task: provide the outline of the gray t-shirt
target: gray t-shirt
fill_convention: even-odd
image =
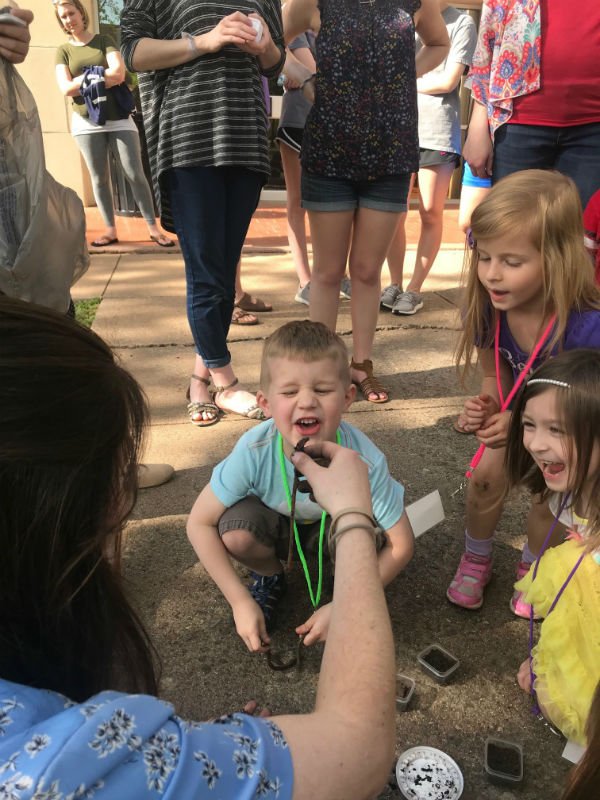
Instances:
[[[461,149],[459,85],[453,91],[446,94],[433,95],[418,93],[418,102],[419,122],[419,147],[438,151],[460,153]],[[473,19],[467,14],[449,6],[442,13],[450,40],[450,49],[446,60],[427,75],[431,75],[443,72],[447,64],[463,64],[467,67],[471,65],[477,39],[477,30]],[[423,44],[417,34],[416,39],[417,53]]]
[[[299,89],[294,89],[285,92],[282,101],[281,113],[279,123],[279,127],[291,127],[303,129],[312,104],[306,99],[303,92]],[[305,48],[309,48],[314,58],[315,55],[315,35],[311,31],[307,31],[294,39],[288,46],[292,53],[298,49]]]

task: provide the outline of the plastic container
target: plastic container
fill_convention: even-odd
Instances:
[[[419,653],[417,657],[418,662],[423,670],[438,683],[443,684],[447,683],[451,677],[456,671],[460,665],[460,661],[448,651],[436,644],[432,644]]]
[[[491,782],[500,785],[510,785],[514,786],[523,780],[523,747],[516,743],[499,739],[492,737],[488,737],[485,744],[485,770]]]
[[[402,674],[398,674],[396,677],[396,706],[397,710],[402,712],[407,711],[415,690],[415,681],[411,678]]]

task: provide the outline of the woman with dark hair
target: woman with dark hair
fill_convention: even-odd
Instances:
[[[317,465],[306,453],[295,454],[293,463],[312,482],[318,502],[341,521],[330,544],[336,556],[336,580],[330,629],[320,676],[315,710],[309,714],[272,717],[253,716],[255,705],[211,723],[187,723],[178,718],[169,704],[157,699],[156,665],[151,641],[125,595],[120,575],[120,538],[124,520],[135,499],[136,465],[148,409],[141,389],[96,334],[59,314],[34,305],[0,297],[0,697],[0,797],[27,790],[29,797],[111,800],[167,797],[189,800],[215,788],[220,797],[336,798],[373,796],[385,782],[394,753],[394,656],[392,634],[377,566],[367,468],[356,453],[329,443],[309,449],[332,460],[328,469]],[[315,751],[315,740],[328,743]]]

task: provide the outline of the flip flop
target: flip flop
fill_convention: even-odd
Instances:
[[[271,304],[264,302],[261,298],[256,298],[245,292],[241,296],[239,300],[236,301],[235,305],[245,311],[257,313],[270,312],[274,309]]]
[[[233,310],[231,324],[246,326],[257,325],[259,322],[258,318],[253,314],[246,311],[236,305]]]
[[[158,236],[150,235],[150,240],[154,242],[161,247],[170,248],[175,246],[175,242],[163,234],[159,234]]]
[[[118,242],[119,241],[117,237],[111,238],[107,236],[101,236],[100,238],[91,242],[91,246],[96,247],[104,247],[109,246]]]

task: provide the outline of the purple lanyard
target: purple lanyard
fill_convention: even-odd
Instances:
[[[537,715],[541,714],[534,686],[536,678],[533,668],[532,652],[534,644],[534,612],[533,605],[530,604],[529,629],[529,663],[531,686],[530,691],[533,701],[533,713]],[[547,548],[552,534],[557,526],[559,519],[567,504],[570,495],[568,492],[562,499],[560,506],[547,534],[538,557],[533,566],[532,585],[536,577],[539,564],[541,559]],[[585,555],[585,550],[579,558],[562,585],[555,597],[545,618],[552,612],[574,575],[582,561]]]

